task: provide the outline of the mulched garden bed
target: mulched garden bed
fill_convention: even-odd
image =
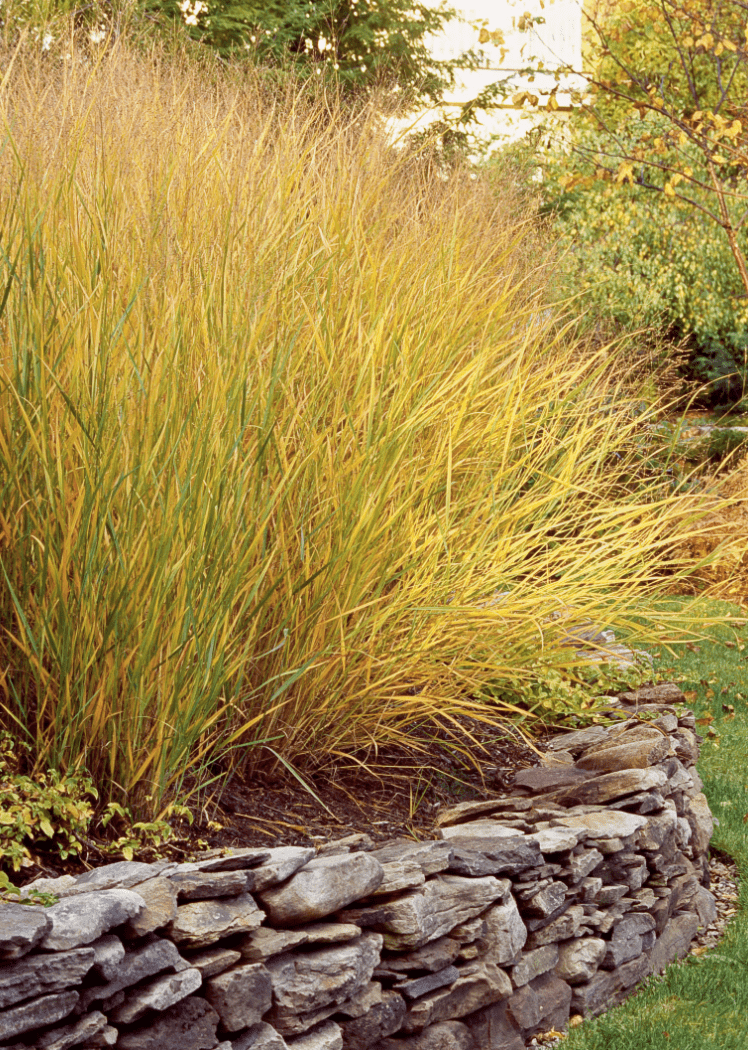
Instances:
[[[261,775],[216,780],[207,791],[192,801],[194,824],[182,819],[175,827],[177,838],[162,847],[139,850],[134,859],[149,861],[160,855],[182,860],[206,848],[241,846],[319,845],[352,835],[366,834],[375,844],[403,836],[419,839],[433,837],[434,818],[440,806],[492,796],[509,786],[516,770],[536,765],[540,756],[511,725],[503,728],[463,717],[460,733],[454,725],[435,726],[424,745],[422,726],[417,748],[395,747],[327,765],[315,773],[302,772],[307,788],[282,767]],[[66,873],[75,874],[120,858],[98,848],[97,842],[90,840],[83,856],[62,862],[58,855],[37,854],[39,864],[22,870],[13,881],[24,885],[41,875],[52,877]],[[542,742],[533,741],[535,747],[542,751]]]

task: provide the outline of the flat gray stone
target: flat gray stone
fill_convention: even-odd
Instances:
[[[289,1050],[343,1050],[343,1044],[342,1031],[339,1025],[332,1021],[328,1021],[299,1037],[288,1042]]]
[[[565,766],[535,767],[518,771],[514,777],[513,783],[515,787],[523,788],[534,794],[540,794],[575,785],[590,779],[594,775],[580,768]]]
[[[343,1002],[338,1008],[339,1014],[349,1018],[358,1019],[367,1014],[374,1007],[380,1004],[383,998],[382,986],[379,982],[371,981],[360,989],[351,997]]]
[[[0,960],[18,959],[25,955],[34,947],[39,944],[52,925],[45,908],[11,903],[0,903]]]
[[[268,850],[269,858],[260,865],[247,873],[247,890],[251,892],[260,891],[276,885],[289,878],[315,857],[314,849],[309,847],[287,846]]]
[[[525,1050],[525,1042],[522,1030],[518,1027],[509,1013],[508,1006],[509,999],[505,999],[480,1010],[464,1018],[464,1023],[470,1028],[477,1050]],[[396,1046],[391,1050],[399,1050]]]
[[[588,982],[574,987],[570,1012],[586,1017],[595,1016],[621,1002],[635,985],[649,975],[651,969],[650,956],[646,953],[610,972],[600,971]]]
[[[337,839],[326,841],[317,846],[318,855],[328,855],[335,853],[362,851],[368,851],[374,848],[374,843],[370,836],[364,832],[355,832]]]
[[[669,738],[651,729],[648,737],[629,740],[630,734],[625,734],[615,746],[607,744],[589,749],[577,762],[577,768],[597,772],[608,772],[647,768],[655,765],[667,757],[671,750]]]
[[[601,964],[603,969],[613,970],[639,956],[644,949],[643,940],[643,935],[648,934],[655,929],[655,919],[648,913],[638,913],[625,916],[615,925],[610,939],[606,946],[606,951]]]
[[[163,862],[158,862],[153,864],[134,861],[120,861],[95,868],[76,877],[74,889],[76,894],[111,889],[127,889],[158,876],[167,865]]]
[[[145,907],[143,899],[132,890],[124,889],[109,889],[72,896],[61,901],[45,910],[51,924],[49,929],[40,942],[39,947],[53,951],[62,951],[87,945],[96,940],[111,929],[136,917]]]
[[[483,928],[477,942],[478,949],[488,960],[500,966],[513,962],[526,943],[528,934],[527,929],[520,915],[514,898],[510,896],[504,904],[495,904],[482,914]]]
[[[166,1010],[154,1019],[148,1020],[125,1032],[120,1033],[117,1043],[117,1050],[214,1050],[217,1043],[216,1031],[219,1019],[217,1014],[205,999],[195,996],[190,996]]]
[[[686,699],[685,695],[675,683],[663,683],[658,685],[645,687],[619,694],[619,700],[624,704],[637,706],[654,704],[659,705],[665,705],[685,703]]]
[[[417,1034],[405,1039],[394,1039],[386,1040],[379,1045],[377,1050],[479,1050],[480,1046],[494,1047],[494,1044],[477,1044],[470,1029],[467,1024],[460,1021],[452,1020],[433,1023]]]
[[[588,937],[564,942],[559,946],[558,959],[554,972],[559,977],[571,985],[575,985],[591,980],[597,971],[606,953],[607,943],[601,938]]]
[[[365,933],[355,940],[339,946],[305,952],[292,952],[270,959],[266,965],[271,977],[274,1006],[267,1019],[284,1037],[299,1034],[338,1010],[340,1006],[370,984],[374,969],[379,962],[382,942],[381,934]]]
[[[567,891],[566,883],[561,882],[552,882],[527,899],[525,906],[525,914],[546,918],[556,913],[566,899]]]
[[[198,990],[202,983],[201,972],[193,967],[177,973],[158,976],[131,991],[122,1005],[109,1013],[109,1020],[117,1024],[131,1024],[139,1020],[150,1010],[162,1012]]]
[[[115,934],[106,934],[90,944],[94,954],[93,970],[106,982],[116,977],[119,966],[125,957],[125,949],[121,940]]]
[[[468,822],[478,817],[505,812],[506,798],[500,798],[462,803],[440,810],[435,823],[438,828]]]
[[[94,950],[90,948],[81,948],[52,955],[35,955],[26,957],[14,962],[0,965],[0,1008],[5,1008],[26,999],[34,998],[71,988],[79,984],[94,963]]]
[[[483,838],[478,836],[453,839],[450,844],[453,848],[453,855],[449,867],[450,872],[473,877],[504,874],[515,875],[541,864],[543,860],[538,842],[527,836],[515,834],[512,838],[493,839]]]
[[[530,933],[527,944],[529,948],[534,948],[575,937],[584,919],[584,908],[580,905],[572,905],[567,911],[541,928]]]
[[[404,890],[415,888],[424,884],[425,878],[421,866],[414,861],[405,860],[382,864],[384,875],[383,881],[371,895],[373,897],[387,895]]]
[[[717,918],[717,907],[715,897],[709,890],[700,885],[693,900],[693,906],[695,909],[701,926],[706,927],[710,926]]]
[[[80,996],[74,991],[66,991],[40,997],[5,1010],[0,1011],[0,1039],[7,1040],[28,1031],[56,1023],[69,1015],[77,1005]]]
[[[603,854],[597,849],[592,848],[590,849],[581,849],[576,853],[570,857],[568,873],[571,882],[574,886],[581,881],[599,866],[603,859]]]
[[[514,992],[508,1003],[508,1011],[516,1023],[524,1032],[526,1037],[530,1037],[540,1030],[561,1029],[565,1027],[568,1021],[570,1012],[571,990],[567,984],[551,973],[547,973],[537,977],[533,981]]]
[[[71,1024],[52,1029],[35,1036],[35,1050],[62,1050],[83,1045],[94,1046],[103,1046],[114,1045],[118,1034],[116,1030],[108,1025],[106,1016],[99,1011],[88,1014]]]
[[[252,869],[269,861],[271,857],[271,850],[227,847],[210,850],[198,856],[194,862],[195,868],[200,871],[209,872],[234,871]]]
[[[663,931],[647,954],[649,960],[652,973],[660,973],[672,962],[676,959],[683,958],[688,952],[692,941],[698,932],[699,920],[697,915],[688,912],[671,917]]]
[[[483,839],[505,839],[518,836],[516,830],[505,826],[493,820],[475,820],[468,823],[451,825],[441,828],[441,834],[444,840],[451,843],[455,839],[463,839],[467,837],[479,837]]]
[[[394,986],[394,990],[400,993],[408,999],[416,999],[427,993],[454,983],[460,976],[460,971],[454,966],[449,965],[440,971],[431,973],[423,977],[402,981]]]
[[[692,831],[691,844],[697,856],[707,852],[714,828],[714,824],[706,796],[701,792],[688,800],[686,804],[686,816]]]
[[[32,882],[20,888],[20,896],[26,900],[34,894],[49,894],[55,896],[59,899],[75,893],[76,876],[71,875],[65,875],[55,878],[49,878],[39,877]]]
[[[359,936],[361,932],[360,927],[351,923],[329,923],[314,923],[295,930],[277,930],[267,927],[261,927],[247,935],[237,946],[246,961],[261,962],[271,957],[304,945],[342,943],[349,941]]]
[[[518,988],[528,984],[537,977],[554,969],[559,959],[559,946],[555,942],[523,953],[519,961],[512,969],[512,983]]]
[[[185,958],[190,966],[199,970],[204,980],[223,972],[240,961],[242,957],[241,952],[231,949],[219,946],[190,953]]]
[[[169,878],[156,877],[137,884],[132,891],[142,898],[145,906],[141,912],[127,923],[126,932],[129,936],[140,937],[164,927],[176,917],[177,901],[176,891]]]
[[[188,968],[187,963],[183,960],[174,944],[164,938],[137,947],[127,952],[117,968],[115,977],[106,983],[84,989],[81,994],[81,1005],[84,1009],[94,1002],[108,1000],[117,993],[146,979],[167,970],[179,971]]]
[[[575,787],[563,789],[555,794],[554,798],[561,803],[574,804],[600,804],[626,796],[666,786],[668,778],[663,770],[656,768],[633,769],[603,774]]]
[[[574,849],[581,837],[581,833],[577,832],[574,827],[545,827],[541,831],[526,837],[539,844],[541,854],[567,853],[569,849]]]
[[[413,1032],[440,1021],[459,1019],[509,996],[512,990],[511,981],[506,973],[492,962],[481,961],[466,964],[460,968],[461,977],[448,988],[432,992],[411,1005],[403,1025],[403,1032]]]
[[[580,831],[580,837],[586,834],[587,838],[598,839],[619,838],[623,839],[634,835],[647,826],[650,818],[636,814],[618,811],[598,811],[557,817],[556,823],[570,829]]]
[[[195,948],[210,946],[227,937],[237,934],[250,932],[260,926],[265,916],[249,894],[242,894],[238,896],[211,901],[197,901],[178,906],[176,918],[167,927],[166,933],[177,944]]]
[[[609,884],[603,886],[597,893],[594,898],[595,903],[603,907],[616,903],[628,894],[629,888],[627,884]]]
[[[560,750],[567,750],[576,755],[591,746],[608,738],[608,730],[602,726],[591,726],[585,729],[569,733],[560,734],[551,739],[548,744],[549,749],[553,751]]]
[[[193,901],[235,896],[247,892],[248,873],[242,870],[218,872],[182,870],[178,869],[169,875],[168,880],[180,902]]]
[[[375,850],[370,854],[382,864],[408,860],[418,864],[426,877],[445,871],[449,866],[452,854],[450,843],[443,841],[431,841],[417,842],[407,839],[401,839]]]
[[[506,896],[508,882],[491,877],[472,879],[449,875],[439,875],[426,882],[424,886],[407,892],[398,899],[369,909],[349,909],[340,916],[352,921],[374,926],[384,934],[385,947],[396,950],[417,948],[448,933],[461,923],[478,915],[498,899]]]
[[[272,1004],[272,986],[270,972],[260,963],[249,963],[229,970],[209,979],[206,983],[205,996],[219,1015],[223,1028],[230,1032],[238,1032],[242,1029],[259,1023]]]
[[[287,1044],[281,1035],[270,1025],[265,1022],[261,1022],[252,1026],[234,1038],[230,1045],[233,1050],[287,1050]]]
[[[374,1005],[360,1017],[341,1022],[345,1050],[366,1050],[374,1044],[399,1030],[405,1017],[406,1009],[404,998],[395,991],[384,991],[379,1003]]]
[[[381,864],[372,854],[367,852],[318,858],[311,861],[282,885],[259,892],[259,897],[267,911],[272,924],[282,926],[293,926],[323,918],[372,893],[382,883],[384,872]]]
[[[423,972],[434,973],[451,965],[457,959],[463,944],[457,937],[445,935],[411,952],[391,954],[384,958],[374,972],[374,976],[399,977],[404,973]]]

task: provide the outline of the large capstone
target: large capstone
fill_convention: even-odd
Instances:
[[[272,923],[279,926],[293,926],[323,918],[376,890],[383,880],[384,872],[381,863],[371,855],[364,853],[324,856],[310,862],[282,885],[260,891],[259,897],[266,909]]]

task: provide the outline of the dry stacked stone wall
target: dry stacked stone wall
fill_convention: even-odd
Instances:
[[[686,952],[699,926],[712,922],[716,908],[708,887],[707,854],[713,823],[695,766],[699,739],[676,686],[660,686],[623,696],[619,722],[554,738],[542,765],[520,772],[509,796],[461,804],[441,814],[433,841],[398,840],[377,848],[363,835],[322,848],[234,849],[207,853],[191,864],[120,862],[77,876],[35,883],[60,898],[52,907],[0,904],[0,1045],[7,1050],[113,1047],[130,1050],[520,1050],[536,1032],[563,1028],[571,1015],[593,1016],[628,996],[638,983]]]

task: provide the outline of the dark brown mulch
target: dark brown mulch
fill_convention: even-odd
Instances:
[[[392,748],[327,765],[315,773],[301,772],[306,788],[283,767],[247,778],[218,779],[192,806],[196,821],[191,825],[184,820],[175,825],[176,838],[163,847],[142,849],[134,859],[149,861],[160,855],[183,860],[206,848],[237,846],[319,845],[357,833],[365,833],[376,843],[402,836],[425,838],[433,836],[435,815],[441,806],[494,796],[508,786],[517,770],[538,764],[538,755],[513,726],[502,728],[466,718],[461,720],[462,733],[450,725],[434,726],[425,745],[419,734],[420,748]],[[38,864],[24,870],[13,881],[23,885],[42,875],[74,874],[122,858],[99,849],[92,839],[84,855],[61,862],[59,855],[37,854]]]
[[[515,730],[500,730],[464,718],[463,726],[477,742],[477,746],[465,738],[460,751],[455,749],[453,732],[436,730],[426,753],[397,747],[368,757],[365,768],[354,761],[342,762],[307,780],[308,790],[287,773],[277,779],[234,780],[212,798],[201,814],[200,834],[213,846],[244,845],[316,844],[365,831],[375,843],[403,835],[424,839],[432,833],[437,810],[444,805],[492,796],[508,787],[516,770],[537,764],[538,756]],[[221,829],[209,826],[214,822],[222,825]]]

